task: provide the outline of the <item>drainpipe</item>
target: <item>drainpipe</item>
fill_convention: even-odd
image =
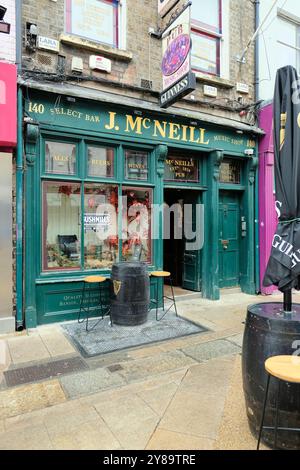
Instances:
[[[23,306],[23,124],[23,97],[21,88],[18,89],[18,117],[17,146],[16,169],[16,248],[16,331],[22,331],[24,327]]]
[[[259,162],[256,170],[255,185],[255,221],[256,219],[255,227],[255,276],[256,292],[259,293],[260,291],[260,268],[259,231],[259,226],[260,222],[259,217]],[[255,101],[259,101],[259,80],[260,76],[259,71],[259,37],[256,37],[255,46]],[[260,19],[260,0],[255,0],[255,30],[259,29]],[[257,154],[259,158],[259,147],[257,144]]]
[[[22,0],[16,0],[16,12],[15,10],[16,18],[16,61],[18,72],[19,73],[21,73],[22,63]]]
[[[23,305],[23,169],[23,100],[21,87],[18,90],[17,136],[16,172],[16,330],[19,331],[23,330],[24,326]],[[22,66],[22,0],[16,0],[16,62],[19,76],[21,74]]]

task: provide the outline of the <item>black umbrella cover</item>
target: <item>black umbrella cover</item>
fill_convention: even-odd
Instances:
[[[279,222],[273,239],[271,253],[263,282],[264,286],[275,285],[283,292],[293,288],[300,289],[299,277],[300,273],[300,83],[296,69],[290,66],[286,66],[277,71],[274,98],[274,146],[275,168],[276,210],[279,217]]]

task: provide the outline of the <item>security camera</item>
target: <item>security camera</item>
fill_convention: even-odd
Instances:
[[[244,151],[245,155],[249,156],[254,154],[254,150],[252,149],[247,149]]]

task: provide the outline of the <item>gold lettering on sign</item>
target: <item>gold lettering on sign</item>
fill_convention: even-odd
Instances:
[[[205,136],[206,130],[204,128],[200,128],[200,143],[204,145],[208,145],[210,141],[209,138],[206,142],[205,140]]]
[[[137,134],[142,134],[142,123],[143,119],[142,117],[138,117],[134,119],[133,116],[129,115],[126,115],[126,128],[125,132],[129,133],[131,131],[136,133]]]
[[[161,137],[166,138],[166,132],[167,122],[165,121],[161,122],[157,120],[154,120],[154,130],[153,137],[158,137],[157,132],[158,131]]]
[[[169,138],[173,140],[180,140],[180,135],[178,135],[178,133],[181,127],[179,124],[176,124],[171,122],[169,125]]]
[[[72,157],[68,156],[55,155],[54,157],[53,155],[53,160],[59,162],[67,162],[72,161]]]
[[[116,112],[109,112],[109,124],[106,124],[105,127],[107,130],[113,130],[115,128],[115,124]]]
[[[91,162],[92,165],[107,166],[111,166],[111,162],[102,160],[92,159]]]

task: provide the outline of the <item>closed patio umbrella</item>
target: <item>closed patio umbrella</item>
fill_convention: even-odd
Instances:
[[[300,271],[300,84],[296,69],[291,66],[286,66],[277,71],[274,99],[274,140],[275,174],[276,206],[279,217],[278,225],[273,240],[271,253],[263,281],[264,286],[276,285],[284,294],[284,311],[290,312],[292,308],[291,289],[300,289],[299,281]]]

